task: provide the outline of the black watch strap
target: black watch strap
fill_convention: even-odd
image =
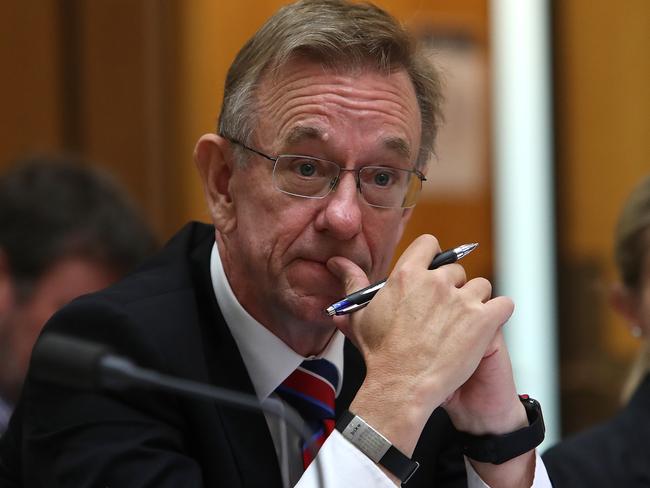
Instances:
[[[363,453],[376,463],[382,466],[399,479],[402,484],[406,484],[411,477],[419,467],[419,463],[415,462],[393,446],[388,440],[360,417],[347,410],[341,415],[336,425],[336,429],[349,441]]]
[[[519,397],[526,410],[529,425],[513,432],[501,435],[492,435],[492,434],[477,436],[460,431],[463,454],[476,461],[497,464],[501,464],[535,448],[543,441],[545,434],[545,428],[540,403],[526,395],[520,395]]]

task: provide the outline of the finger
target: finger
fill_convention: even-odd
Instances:
[[[466,272],[463,266],[457,263],[445,265],[430,272],[437,278],[442,279],[449,284],[453,284],[457,288],[463,287],[466,283],[467,279]]]
[[[352,261],[342,256],[336,256],[329,259],[326,263],[328,270],[338,278],[344,286],[346,294],[352,293],[364,288],[370,284],[367,276],[361,267]]]
[[[514,311],[514,302],[508,297],[500,296],[489,300],[485,304],[485,306],[496,320],[498,323],[498,327],[502,326],[510,318]]]
[[[481,302],[485,303],[491,298],[492,290],[492,285],[487,279],[480,277],[473,279],[469,281],[462,287],[463,291],[471,294],[474,296],[479,298]]]
[[[433,235],[427,234],[423,234],[414,240],[403,253],[398,260],[394,268],[400,268],[405,266],[414,265],[419,267],[423,266],[428,267],[435,256],[437,254],[441,251],[438,241]]]

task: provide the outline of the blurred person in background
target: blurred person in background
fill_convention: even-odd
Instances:
[[[75,297],[106,287],[132,268],[154,248],[153,235],[122,189],[106,174],[80,162],[58,158],[43,157],[19,161],[0,177],[0,434],[4,431],[22,386],[33,345],[42,327],[52,314]]]
[[[650,320],[650,176],[644,179],[631,194],[621,210],[615,233],[615,258],[620,280],[611,290],[611,305],[629,324],[632,334],[640,338],[643,343],[624,391],[625,406],[612,420],[571,437],[547,451],[543,457],[553,484],[558,487],[650,487],[650,450],[647,445],[650,434]]]

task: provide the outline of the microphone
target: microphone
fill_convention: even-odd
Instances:
[[[316,447],[313,443],[313,433],[302,418],[292,407],[272,398],[260,402],[255,396],[240,392],[163,374],[153,370],[140,367],[128,358],[114,354],[108,346],[80,339],[54,333],[45,333],[37,342],[33,350],[31,367],[33,377],[38,380],[72,388],[87,390],[123,390],[133,387],[151,387],[180,395],[214,401],[227,406],[271,414],[285,421],[307,444],[317,465],[319,486],[323,486],[323,475],[316,454]]]

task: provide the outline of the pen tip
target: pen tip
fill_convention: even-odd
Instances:
[[[328,316],[333,316],[337,313],[336,312],[333,306],[331,306],[326,309],[326,314],[327,312]]]
[[[464,244],[455,249],[457,257],[459,259],[465,256],[474,250],[479,244],[477,243],[472,243],[468,244]]]

